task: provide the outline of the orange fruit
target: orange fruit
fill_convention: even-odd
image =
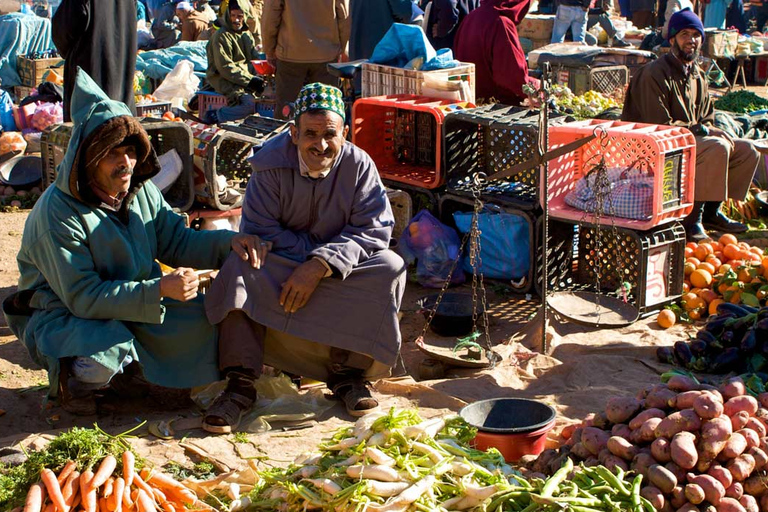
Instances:
[[[726,260],[731,260],[740,258],[741,249],[737,245],[733,244],[729,244],[724,247],[723,251],[723,255]]]
[[[717,291],[722,295],[729,289],[729,285],[725,283],[721,283],[717,288]]]
[[[684,281],[682,289],[683,293],[688,293],[690,290],[690,283],[686,281]]]
[[[760,255],[762,258],[763,253],[763,249],[762,249],[758,247],[751,247],[749,250],[754,253]]]
[[[756,297],[760,300],[762,300],[768,297],[768,291],[764,290],[758,290],[756,293]]]
[[[712,246],[713,252],[720,251],[722,250],[722,245],[717,241],[713,241],[708,243]]]
[[[701,262],[702,261],[697,258],[693,257],[690,257],[686,259],[686,263],[692,263],[695,267],[699,267],[698,266]]]
[[[725,302],[722,298],[717,298],[710,302],[708,308],[708,313],[709,315],[713,315],[717,314],[717,306]]]
[[[657,322],[660,327],[664,329],[668,329],[676,323],[676,316],[671,310],[667,309],[662,309],[659,313],[657,317]]]
[[[731,270],[732,268],[730,264],[725,263],[721,265],[720,265],[717,270],[718,274],[724,274]]]
[[[688,311],[688,315],[691,320],[697,320],[701,319],[702,315],[702,311],[699,307],[690,311]]]
[[[714,275],[716,270],[715,266],[712,264],[707,262],[703,262],[696,268],[699,269],[706,270],[712,275]]]
[[[710,289],[704,289],[699,293],[699,297],[703,299],[707,304],[711,304],[711,302],[719,298],[719,295],[714,291]]]
[[[736,271],[741,267],[744,266],[744,261],[739,259],[735,259],[728,262],[733,270]]]
[[[716,250],[713,254],[716,258],[722,261],[725,259],[722,249],[717,251]]]
[[[703,288],[708,288],[712,284],[713,280],[712,273],[707,270],[700,268],[698,268],[692,272],[689,278],[691,283],[694,287]]]
[[[752,276],[751,276],[748,268],[746,267],[742,267],[738,272],[737,277],[738,281],[742,282],[743,283],[747,283],[751,281],[752,280]]]
[[[764,256],[761,262],[761,266],[762,264],[763,268],[768,268],[768,256],[765,257]]]
[[[741,302],[741,296],[742,292],[738,291],[733,294],[729,302],[733,304],[740,304]]]
[[[686,259],[693,256],[694,252],[695,251],[691,248],[687,247],[684,250],[684,256]]]
[[[754,266],[760,265],[762,260],[761,256],[755,253],[749,253],[749,260],[752,264]]]
[[[688,276],[698,268],[691,262],[686,262],[684,265],[684,276]]]
[[[698,247],[698,243],[694,242],[688,242],[686,245],[686,247],[693,249],[697,249],[695,248]]]
[[[712,246],[707,243],[700,243],[694,251],[694,256],[701,261],[704,261],[709,254],[713,254]]]
[[[718,242],[724,247],[728,245],[736,244],[738,242],[736,237],[732,234],[724,234],[719,238]]]

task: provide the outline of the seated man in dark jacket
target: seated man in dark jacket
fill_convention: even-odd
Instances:
[[[708,90],[708,80],[696,63],[704,36],[704,28],[698,17],[689,9],[682,9],[670,18],[668,34],[672,50],[660,58],[642,67],[630,82],[621,120],[666,125],[682,126],[689,129],[696,137],[695,202],[693,211],[683,222],[688,240],[699,241],[707,238],[705,228],[728,233],[739,233],[747,230],[747,226],[726,217],[719,209],[725,198],[744,200],[759,160],[759,154],[750,141],[734,138],[714,126],[714,106]]]

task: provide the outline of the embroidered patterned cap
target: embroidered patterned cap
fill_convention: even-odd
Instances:
[[[320,83],[313,83],[304,86],[299,93],[295,106],[295,117],[299,117],[302,114],[315,109],[328,110],[338,114],[345,120],[345,106],[342,93],[338,88],[328,85]]]

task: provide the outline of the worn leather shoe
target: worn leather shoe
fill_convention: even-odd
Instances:
[[[59,397],[62,408],[69,413],[80,416],[90,416],[98,413],[96,398],[96,394],[94,390],[83,389],[83,387],[71,373],[70,363],[66,361],[62,361],[60,365],[59,384]]]
[[[687,242],[694,242],[699,243],[710,239],[705,230],[704,226],[700,223],[694,223],[685,226],[686,238]]]
[[[748,230],[748,226],[742,223],[733,220],[729,218],[719,210],[715,214],[707,216],[703,219],[703,226],[707,229],[715,230],[720,232],[734,234],[743,233]]]

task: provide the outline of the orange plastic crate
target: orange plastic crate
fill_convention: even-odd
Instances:
[[[200,117],[209,110],[216,110],[227,105],[227,97],[223,95],[210,91],[198,91],[198,110]]]
[[[353,106],[352,142],[370,155],[383,179],[427,189],[434,189],[443,185],[445,178],[442,154],[443,121],[447,113],[475,106],[471,103],[437,99],[413,95],[393,95],[358,99]]]
[[[564,220],[594,222],[593,216],[566,204],[566,195],[573,190],[577,181],[600,160],[600,155],[605,155],[606,163],[609,168],[627,168],[640,161],[644,162],[643,167],[652,170],[654,178],[653,207],[648,220],[638,220],[602,215],[601,222],[604,226],[613,223],[619,227],[645,231],[660,225],[682,219],[691,212],[694,199],[695,157],[695,138],[689,130],[679,127],[615,121],[585,120],[549,127],[549,140],[550,150],[596,133],[598,137],[573,152],[549,162],[549,186],[548,190],[549,212],[553,218]],[[607,145],[599,134],[604,129]],[[543,182],[540,197],[543,197]]]

